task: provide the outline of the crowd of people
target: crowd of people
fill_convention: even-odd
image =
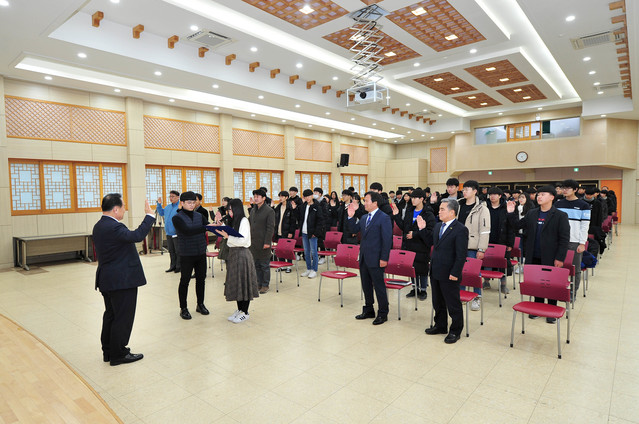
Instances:
[[[505,245],[508,260],[517,236],[521,241],[519,247],[526,263],[562,267],[569,249],[574,251],[573,262],[575,266],[574,290],[579,289],[582,257],[588,240],[590,249],[595,256],[606,248],[602,222],[617,209],[615,192],[604,187],[581,186],[571,178],[556,184],[523,190],[503,190],[497,187],[481,187],[476,180],[465,181],[461,190],[457,178],[449,178],[443,195],[421,187],[385,192],[381,184],[375,181],[362,196],[351,187],[343,190],[340,198],[335,191],[325,194],[320,187],[304,190],[300,197],[297,186],[278,193],[279,202],[274,206],[265,186],[253,191],[247,215],[242,200],[224,197],[219,208],[204,209],[199,193],[170,191],[169,204],[163,206],[161,197],[157,202],[156,213],[164,218],[170,262],[167,272],[180,273],[178,296],[181,318],[192,319],[187,304],[189,282],[194,277],[197,303],[196,312],[207,316],[209,312],[204,303],[206,270],[207,226],[214,225],[219,239],[219,258],[226,261],[227,269],[224,293],[226,300],[237,302],[237,310],[227,319],[237,324],[249,319],[249,302],[269,291],[271,273],[269,264],[273,256],[272,246],[280,239],[302,238],[306,268],[299,276],[312,279],[317,277],[318,267],[325,260],[317,254],[324,249],[325,234],[330,230],[342,232],[342,244],[360,244],[360,277],[365,300],[362,313],[354,317],[359,320],[371,318],[375,326],[386,322],[389,308],[383,274],[393,245],[392,233],[401,234],[401,249],[414,252],[415,287],[406,296],[427,300],[427,289],[430,281],[435,320],[433,326],[426,329],[426,334],[446,334],[445,343],[456,343],[463,328],[463,316],[459,294],[462,269],[467,257],[483,259],[489,244]],[[141,360],[141,355],[131,354],[126,346],[136,306],[128,298],[126,325],[118,324],[118,311],[124,310],[99,272],[110,265],[101,251],[106,248],[105,239],[115,236],[123,246],[139,241],[149,231],[151,213],[136,231],[130,231],[120,222],[115,233],[108,236],[97,229],[112,220],[103,218],[94,232],[97,253],[100,258],[96,286],[104,295],[106,312],[103,322],[103,357],[114,365]],[[103,214],[116,221],[120,218],[124,207],[120,197],[108,194],[103,201]],[[497,289],[507,294],[506,276],[523,271],[519,265],[513,269],[509,259]],[[141,266],[130,286],[136,288],[145,283]],[[472,301],[471,310],[481,309],[481,289],[474,288],[478,296]],[[483,289],[492,289],[489,281],[485,279]],[[280,272],[291,272],[291,268],[283,268]]]

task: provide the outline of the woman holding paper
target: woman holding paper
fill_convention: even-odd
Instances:
[[[257,284],[257,277],[253,258],[248,249],[251,243],[250,228],[249,220],[245,217],[244,207],[240,199],[231,199],[228,203],[228,213],[231,218],[231,227],[243,236],[241,237],[230,236],[227,232],[219,230],[219,234],[227,240],[229,251],[227,262],[227,271],[224,292],[226,301],[237,301],[237,310],[227,319],[234,323],[240,323],[249,319],[248,311],[250,302],[253,298],[259,297],[259,292]]]

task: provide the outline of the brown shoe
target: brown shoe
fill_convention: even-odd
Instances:
[[[269,287],[267,286],[262,286],[261,288],[260,286],[259,292],[260,294],[264,294],[268,292],[269,291]]]

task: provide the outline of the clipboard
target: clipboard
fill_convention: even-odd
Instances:
[[[220,230],[225,232],[230,236],[239,237],[243,238],[243,236],[232,227],[228,226],[219,226],[207,225],[206,227],[207,231],[213,232],[214,233],[219,236],[222,236],[219,232]]]

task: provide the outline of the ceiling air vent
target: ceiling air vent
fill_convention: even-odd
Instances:
[[[612,31],[605,32],[570,39],[574,49],[577,50],[595,46],[608,43],[620,41],[624,39],[624,33],[620,32],[616,33]]]
[[[615,82],[617,83],[613,83],[601,84],[595,87],[595,89],[597,92],[606,90],[618,88],[620,84],[619,82]]]
[[[206,46],[212,49],[218,48],[234,41],[230,38],[220,34],[218,34],[208,30],[201,30],[189,36],[187,36],[187,40],[195,42]]]

